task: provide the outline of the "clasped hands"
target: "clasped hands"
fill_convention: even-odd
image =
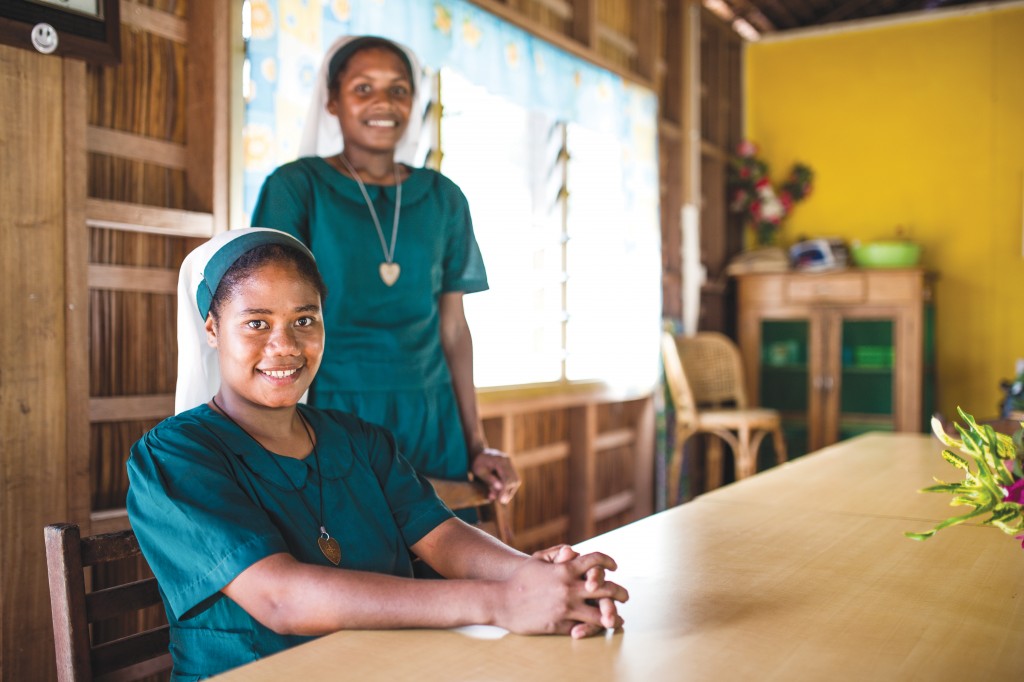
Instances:
[[[509,599],[502,625],[511,631],[522,634],[562,634],[577,639],[593,636],[607,629],[617,629],[623,625],[623,619],[618,615],[617,604],[628,600],[628,592],[621,586],[605,579],[605,571],[617,569],[613,558],[601,553],[580,554],[567,545],[558,545],[535,553],[509,577]]]

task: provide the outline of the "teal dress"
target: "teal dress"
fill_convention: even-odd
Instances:
[[[277,634],[259,623],[220,590],[252,564],[272,554],[286,552],[305,563],[334,567],[317,547],[320,489],[323,485],[324,525],[341,547],[341,568],[412,577],[414,568],[408,548],[452,515],[397,450],[389,432],[348,414],[299,406],[317,435],[322,482],[312,454],[302,460],[271,454],[225,417],[203,405],[161,422],[132,447],[129,462],[128,514],[145,557],[157,579],[169,622],[175,682],[204,678],[286,649],[312,638]]]
[[[324,311],[327,339],[323,363],[311,388],[309,401],[318,407],[345,410],[392,430],[402,453],[421,474],[448,479],[465,479],[468,468],[468,455],[450,374],[440,341],[439,298],[446,292],[477,292],[488,288],[484,264],[474,235],[468,204],[460,188],[444,176],[429,169],[413,168],[402,186],[402,203],[394,261],[402,267],[398,280],[390,288],[382,282],[378,267],[385,261],[380,239],[357,183],[318,157],[306,157],[280,167],[266,179],[254,210],[252,226],[277,228],[300,238],[312,251],[329,289]],[[395,206],[395,186],[367,186],[387,241],[390,245]]]

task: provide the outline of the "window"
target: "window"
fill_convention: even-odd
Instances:
[[[541,113],[532,112],[472,84],[449,68],[441,73],[441,131],[442,171],[462,188],[470,202],[476,234],[487,265],[491,290],[465,297],[467,315],[474,337],[475,377],[478,387],[581,380],[601,380],[617,384],[636,384],[650,373],[651,355],[644,352],[659,318],[657,253],[643,247],[642,228],[630,214],[621,143],[615,138],[575,124],[559,123]]]

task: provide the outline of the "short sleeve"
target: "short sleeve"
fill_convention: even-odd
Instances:
[[[410,464],[399,452],[393,436],[387,429],[361,421],[365,430],[367,458],[383,492],[396,524],[406,545],[410,547],[420,540],[437,526],[454,515],[437,496],[429,482],[419,475]],[[333,417],[351,416],[335,411],[329,411]]]
[[[310,246],[310,233],[309,224],[310,207],[314,199],[313,193],[309,178],[305,173],[299,172],[299,167],[294,164],[288,164],[278,169],[266,178],[258,195],[251,222],[251,227],[265,227],[280,230],[290,234]]]
[[[129,488],[127,500],[128,514],[141,548],[176,619],[183,621],[220,597],[219,591],[253,563],[273,554],[288,551],[286,543],[265,512],[246,495],[232,472],[231,453],[213,434],[186,419],[172,418],[153,429],[132,447],[128,464]]]
[[[483,259],[474,232],[468,201],[458,186],[443,176],[439,176],[443,209],[442,211],[448,230],[444,259],[444,271],[442,285],[442,292],[459,292],[472,293],[486,290],[489,288]]]

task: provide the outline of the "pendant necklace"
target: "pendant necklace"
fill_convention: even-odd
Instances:
[[[390,248],[388,247],[378,215],[373,204],[363,181],[358,173],[342,152],[338,157],[357,184],[362,194],[379,237],[385,260],[379,266],[379,272],[381,279],[386,286],[392,286],[397,280],[400,274],[400,266],[393,261],[397,239],[402,197],[402,185],[399,180],[398,165],[394,165],[396,192],[396,202]]]
[[[341,555],[340,545],[337,540],[331,537],[325,528],[323,521],[324,516],[323,507],[323,480],[319,460],[317,446],[305,417],[297,410],[299,416],[311,445],[319,482],[319,516],[317,520],[320,532],[317,543],[324,556],[336,566],[340,565]],[[223,415],[261,447],[280,471],[282,475],[291,485],[294,491],[299,495],[307,509],[312,515],[312,511],[298,487],[293,484],[274,454],[265,447],[221,407],[214,396],[211,400],[218,410]]]

